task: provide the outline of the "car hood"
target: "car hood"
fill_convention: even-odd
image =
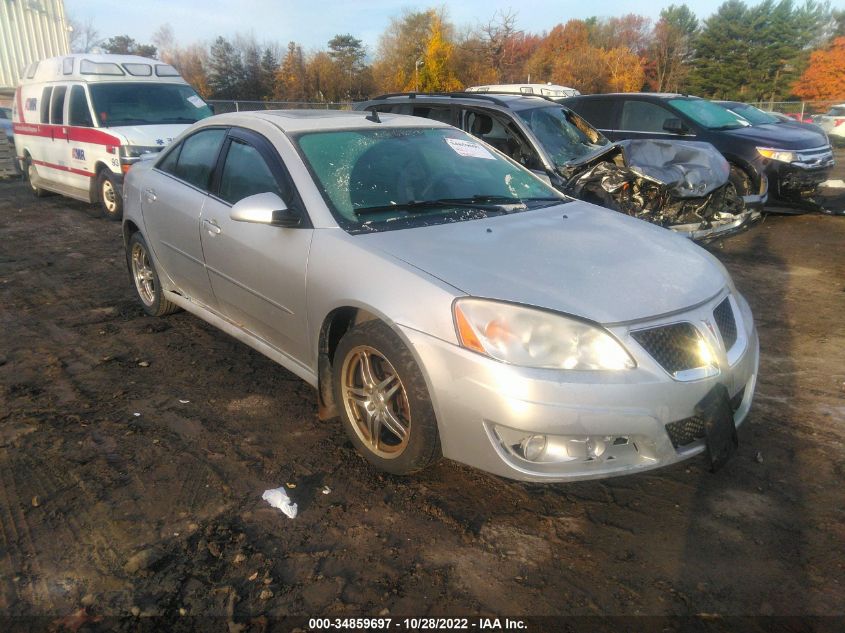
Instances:
[[[117,126],[106,128],[107,131],[116,133],[122,135],[127,141],[129,146],[154,147],[166,147],[175,138],[190,125],[184,124],[167,124],[165,125],[147,125],[125,126]]]
[[[770,124],[752,126],[731,130],[725,130],[724,133],[753,142],[760,146],[781,149],[796,150],[814,148],[828,145],[828,141],[822,132],[790,125]]]
[[[705,301],[719,292],[727,282],[721,265],[703,249],[665,229],[583,202],[575,201],[564,205],[484,219],[360,235],[355,238],[371,248],[376,248],[441,280],[469,295],[511,301],[550,309],[607,324],[637,320],[677,311]]]

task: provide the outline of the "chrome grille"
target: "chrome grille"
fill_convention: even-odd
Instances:
[[[736,342],[738,336],[737,327],[731,304],[729,298],[725,298],[713,311],[713,315],[722,337],[726,350],[730,350]]]
[[[671,374],[696,368],[702,365],[697,353],[699,341],[699,335],[692,323],[682,322],[642,330],[632,331],[631,335],[663,368]]]

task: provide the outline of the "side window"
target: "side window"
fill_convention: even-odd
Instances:
[[[620,130],[664,133],[663,125],[666,120],[672,118],[678,118],[669,111],[658,105],[649,102],[626,100],[623,105],[620,126]]]
[[[211,129],[196,133],[183,141],[175,169],[170,172],[177,177],[198,188],[207,191],[209,187],[209,181],[218,157],[219,151],[227,131],[223,129]]]
[[[65,96],[67,89],[65,86],[54,87],[51,99],[50,114],[50,123],[56,125],[60,125],[64,124],[63,112],[64,106]]]
[[[219,197],[229,203],[234,204],[246,197],[257,194],[272,192],[284,198],[283,194],[275,177],[259,151],[252,146],[234,138],[229,147],[223,168],[220,182]]]
[[[571,105],[568,101],[563,104],[575,111],[594,127],[603,130],[610,130],[615,129],[615,121],[614,112],[616,103],[611,99],[585,99],[573,101]]]
[[[172,175],[175,175],[178,160],[181,149],[181,144],[176,146],[166,154],[166,156],[160,161],[156,167],[160,170]]]
[[[42,92],[40,108],[40,122],[45,124],[49,123],[50,103],[52,91],[52,87],[45,87]]]
[[[450,107],[430,107],[414,106],[412,115],[435,120],[452,125],[452,115]]]
[[[86,127],[92,127],[93,124],[87,99],[84,88],[79,85],[73,85],[69,97],[68,125]]]

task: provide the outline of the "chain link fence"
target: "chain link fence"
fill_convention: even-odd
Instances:
[[[313,109],[336,110],[350,110],[353,102],[316,102],[282,101],[240,100],[206,100],[214,109],[215,114],[219,114],[243,111],[251,111],[285,109]]]
[[[829,111],[832,106],[839,105],[845,102],[845,98],[841,100],[809,101],[796,101],[774,102],[769,101],[757,102],[752,102],[749,104],[766,111],[773,111],[788,115],[803,121],[808,120],[814,115],[823,114]]]

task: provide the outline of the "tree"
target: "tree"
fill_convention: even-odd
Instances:
[[[272,98],[274,87],[275,76],[279,66],[278,58],[275,52],[269,46],[264,49],[260,63],[261,69],[262,91],[262,98],[267,99]]]
[[[650,66],[650,82],[653,89],[659,92],[678,92],[686,76],[692,52],[692,43],[698,29],[698,20],[686,4],[678,5],[671,5],[661,11],[659,20],[655,26],[648,55]]]
[[[444,22],[442,14],[431,11],[405,11],[400,17],[392,18],[388,26],[380,38],[373,71],[378,89],[384,92],[391,92],[414,88],[416,61],[422,60],[430,34],[432,21],[436,17],[440,17],[443,29],[449,38],[451,26]]]
[[[240,57],[231,42],[221,36],[217,38],[210,47],[208,61],[208,83],[211,96],[216,99],[235,99],[239,97],[239,91],[243,75],[243,65]]]
[[[70,17],[69,22],[71,28],[69,36],[71,51],[74,53],[90,53],[101,41],[98,30],[94,27],[93,18],[89,18],[82,23]]]
[[[289,42],[287,52],[276,74],[275,89],[274,97],[279,100],[288,101],[304,101],[308,98],[306,69],[301,46],[293,42]]]
[[[155,46],[146,44],[140,44],[128,35],[117,35],[102,43],[102,48],[108,53],[116,54],[137,55],[145,57],[155,58],[157,54],[157,50]]]
[[[826,100],[841,99],[845,93],[845,36],[840,36],[833,40],[830,46],[811,53],[808,66],[804,72],[794,85],[791,91],[798,97],[808,100]]]
[[[337,35],[328,42],[329,49],[328,54],[331,59],[338,69],[340,76],[344,78],[345,90],[344,99],[358,99],[362,97],[361,88],[361,75],[365,68],[366,49],[361,40],[347,34],[345,35]]]
[[[253,41],[246,43],[243,53],[243,78],[239,87],[239,98],[247,100],[260,100],[266,97],[264,76],[261,62],[261,58],[257,44]]]
[[[433,15],[432,21],[421,68],[419,74],[419,90],[423,92],[446,92],[460,90],[464,87],[461,82],[455,77],[453,63],[454,45],[446,39],[441,18],[437,15]]]

